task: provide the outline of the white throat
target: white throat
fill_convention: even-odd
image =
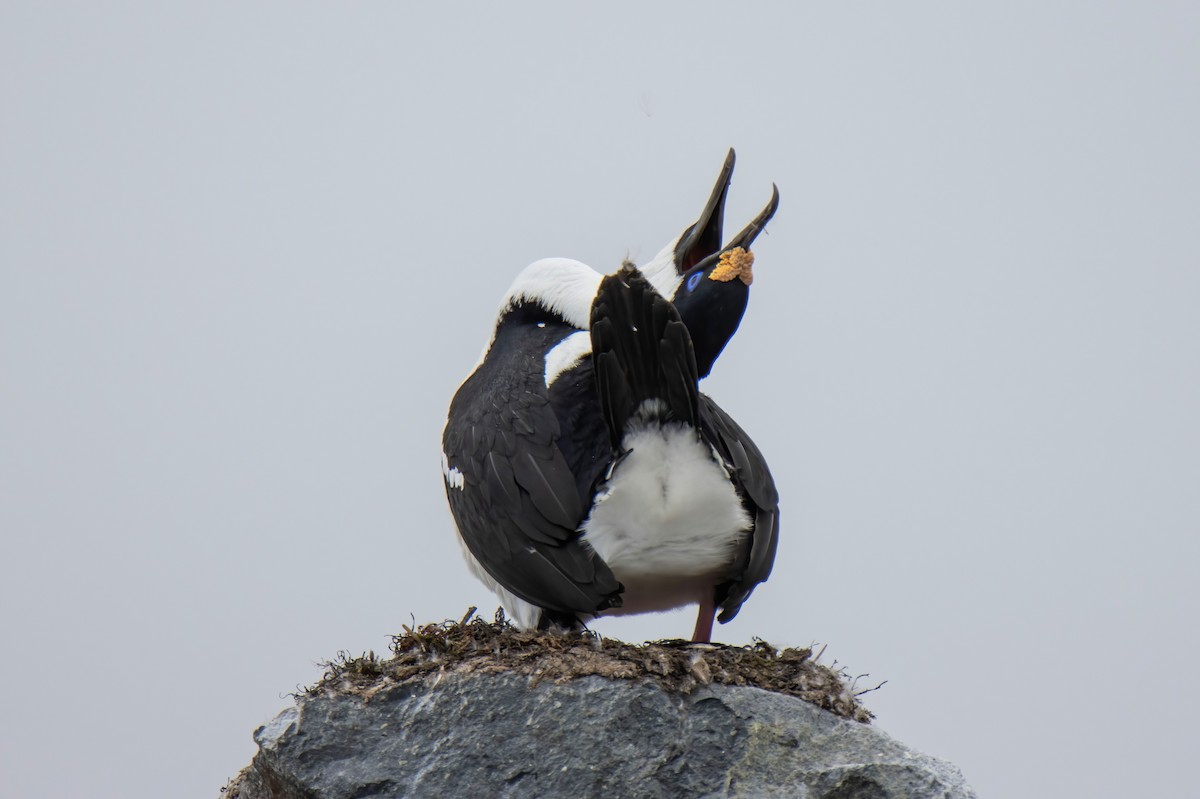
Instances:
[[[682,280],[682,276],[678,274],[675,261],[675,250],[683,234],[681,234],[670,242],[654,257],[639,269],[660,295],[668,299],[673,299]]]

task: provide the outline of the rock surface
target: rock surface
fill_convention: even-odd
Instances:
[[[870,725],[841,718],[798,698],[750,687],[710,684],[682,694],[649,680],[615,680],[599,676],[540,682],[522,674],[446,674],[382,685],[375,691],[326,692],[304,697],[254,734],[260,749],[250,766],[226,789],[225,799],[364,799],[368,797],[638,797],[807,797],[811,799],[975,797],[955,766],[911,750]]]

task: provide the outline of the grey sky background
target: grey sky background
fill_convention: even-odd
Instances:
[[[540,256],[572,256],[608,272],[626,255],[644,261],[697,216],[729,145],[740,155],[725,224],[738,229],[780,185],[782,208],[760,243],[750,311],[704,388],[741,421],[768,455],[783,496],[783,538],[774,576],[716,637],[734,643],[827,644],[826,658],[888,685],[866,697],[881,727],[914,746],[957,763],[984,797],[1182,795],[1193,787],[1200,583],[1200,7],[1193,3],[797,4],[793,6],[484,4],[433,10],[378,3],[7,4],[0,8],[0,661],[0,794],[13,797],[209,797],[254,754],[250,736],[338,651],[385,650],[390,632],[497,604],[462,566],[441,487],[438,442],[448,400],[479,354],[500,298],[521,267]],[[601,633],[636,640],[687,635],[692,617],[685,613],[598,623]]]

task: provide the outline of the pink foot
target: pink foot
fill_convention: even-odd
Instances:
[[[708,591],[699,606],[698,615],[692,639],[693,643],[710,643],[715,615],[715,603],[712,591]]]

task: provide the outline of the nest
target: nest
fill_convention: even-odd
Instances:
[[[460,620],[404,628],[404,632],[393,637],[391,658],[380,658],[371,652],[355,658],[341,652],[335,660],[325,664],[326,670],[320,681],[303,692],[310,697],[329,692],[370,694],[394,684],[441,675],[518,673],[530,677],[534,684],[545,680],[562,681],[589,675],[626,680],[648,679],[659,683],[664,689],[685,694],[710,684],[754,687],[800,698],[840,716],[866,723],[874,716],[858,701],[861,695],[882,686],[856,690],[858,678],[850,679],[844,670],[819,664],[810,647],[777,649],[763,640],[741,647],[670,640],[633,645],[585,631],[551,633],[520,630],[508,623],[500,610],[492,623],[474,616],[474,607]]]

